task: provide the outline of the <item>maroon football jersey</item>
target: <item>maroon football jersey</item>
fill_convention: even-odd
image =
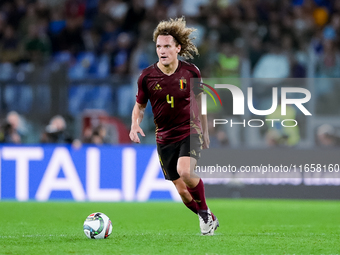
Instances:
[[[201,124],[198,116],[199,110],[194,96],[201,92],[199,83],[191,84],[190,79],[195,78],[201,79],[201,75],[199,69],[193,64],[179,60],[178,66],[175,72],[169,76],[165,74],[158,68],[156,63],[143,70],[138,80],[138,91],[136,97],[136,101],[141,104],[145,104],[149,99],[151,104],[154,116],[154,120],[156,127],[156,142],[161,144],[174,143],[180,141],[192,133],[201,134]]]

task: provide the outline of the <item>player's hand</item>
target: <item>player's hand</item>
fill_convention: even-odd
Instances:
[[[136,143],[140,143],[140,140],[138,134],[139,132],[144,138],[145,136],[145,135],[143,131],[139,125],[132,125],[131,128],[129,136],[131,140],[132,141]]]
[[[208,149],[210,144],[209,134],[206,132],[203,134],[203,149]]]

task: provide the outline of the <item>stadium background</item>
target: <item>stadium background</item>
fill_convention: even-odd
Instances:
[[[297,112],[292,112],[301,124],[290,137],[278,130],[264,128],[255,133],[250,133],[245,129],[222,129],[217,132],[211,131],[212,148],[228,148],[232,156],[238,150],[248,154],[255,149],[274,151],[279,155],[287,148],[293,153],[298,150],[310,150],[316,153],[320,150],[338,151],[340,138],[339,98],[340,56],[340,2],[321,0],[287,0],[283,1],[257,0],[229,0],[211,1],[203,0],[163,1],[151,0],[137,1],[101,0],[43,0],[37,1],[18,0],[0,2],[0,87],[1,143],[0,199],[36,200],[62,199],[120,201],[159,199],[178,199],[172,186],[163,181],[154,149],[154,127],[151,109],[147,108],[142,127],[147,134],[141,146],[131,145],[128,136],[132,108],[135,100],[136,80],[142,69],[157,61],[152,33],[159,21],[184,15],[188,25],[197,28],[196,41],[200,55],[192,61],[200,68],[203,77],[229,79],[258,78],[275,78],[279,80],[294,78],[309,81],[313,78],[318,82],[307,82],[306,87],[312,91],[312,99],[307,105],[313,115],[312,119],[306,119]],[[226,182],[221,179],[206,180],[207,197],[258,197],[339,199],[339,183],[330,181],[290,184],[267,180],[253,183]],[[258,106],[267,109],[270,85],[263,88],[259,85],[257,97]],[[226,110],[226,119],[232,114]]]

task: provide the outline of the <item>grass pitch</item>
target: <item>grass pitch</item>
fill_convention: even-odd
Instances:
[[[166,202],[132,203],[89,203],[55,202],[42,203],[36,202],[0,202],[0,254],[176,254],[340,254],[340,202],[336,201],[269,200],[215,200],[209,199],[208,204],[220,221],[220,228],[215,232],[215,236],[200,236],[198,217],[192,213],[182,203]],[[90,240],[84,234],[82,228],[85,219],[91,212],[101,211],[108,215],[113,223],[113,232],[109,238],[104,240]]]

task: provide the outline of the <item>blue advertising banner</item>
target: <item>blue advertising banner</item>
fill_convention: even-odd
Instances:
[[[156,147],[143,145],[137,146],[84,146],[78,149],[68,146],[46,145],[38,145],[36,146],[0,146],[0,200],[8,199],[22,201],[34,200],[39,201],[60,200],[83,201],[145,201],[161,199],[181,201],[179,196],[172,182],[165,180],[160,166]],[[273,189],[280,190],[284,187],[287,197],[297,197],[291,191],[298,189],[299,197],[318,198],[339,198],[329,195],[330,191],[340,186],[339,162],[333,160],[338,154],[338,150],[328,150],[327,153],[322,153],[318,150],[299,151],[291,150],[268,150],[258,151],[242,149],[242,151],[233,149],[222,155],[227,164],[235,163],[236,171],[232,177],[216,171],[205,174],[204,180],[208,197],[226,197],[230,196],[228,189],[235,189],[236,185],[241,197],[253,197],[257,192],[253,189],[259,190],[257,197],[268,197],[266,190],[271,189],[269,193],[273,194]],[[261,178],[251,172],[241,173],[241,167],[234,162],[242,154],[242,164],[248,165],[250,170],[264,160],[263,154],[274,160],[269,164],[274,165],[281,164],[285,166],[294,163],[297,167],[306,161],[310,164],[303,164],[303,168],[296,172],[292,171],[289,176],[285,173],[278,172],[261,174]],[[219,152],[211,148],[203,153],[199,163],[206,158],[212,159],[211,164],[216,166],[215,159]],[[327,172],[320,173],[311,169],[316,160]],[[277,158],[283,158],[283,162],[277,162]],[[322,190],[311,187],[323,187]],[[332,168],[324,168],[332,164]],[[306,196],[307,192],[311,196]],[[250,194],[247,190],[251,190]]]
[[[58,199],[81,201],[146,201],[152,199],[166,199],[179,201],[180,198],[172,182],[166,181],[161,170],[155,146],[102,146],[98,147],[86,146],[76,149],[69,146],[41,145],[37,146],[0,146],[1,159],[0,174],[0,199],[14,199],[20,201],[34,200],[43,201]]]

